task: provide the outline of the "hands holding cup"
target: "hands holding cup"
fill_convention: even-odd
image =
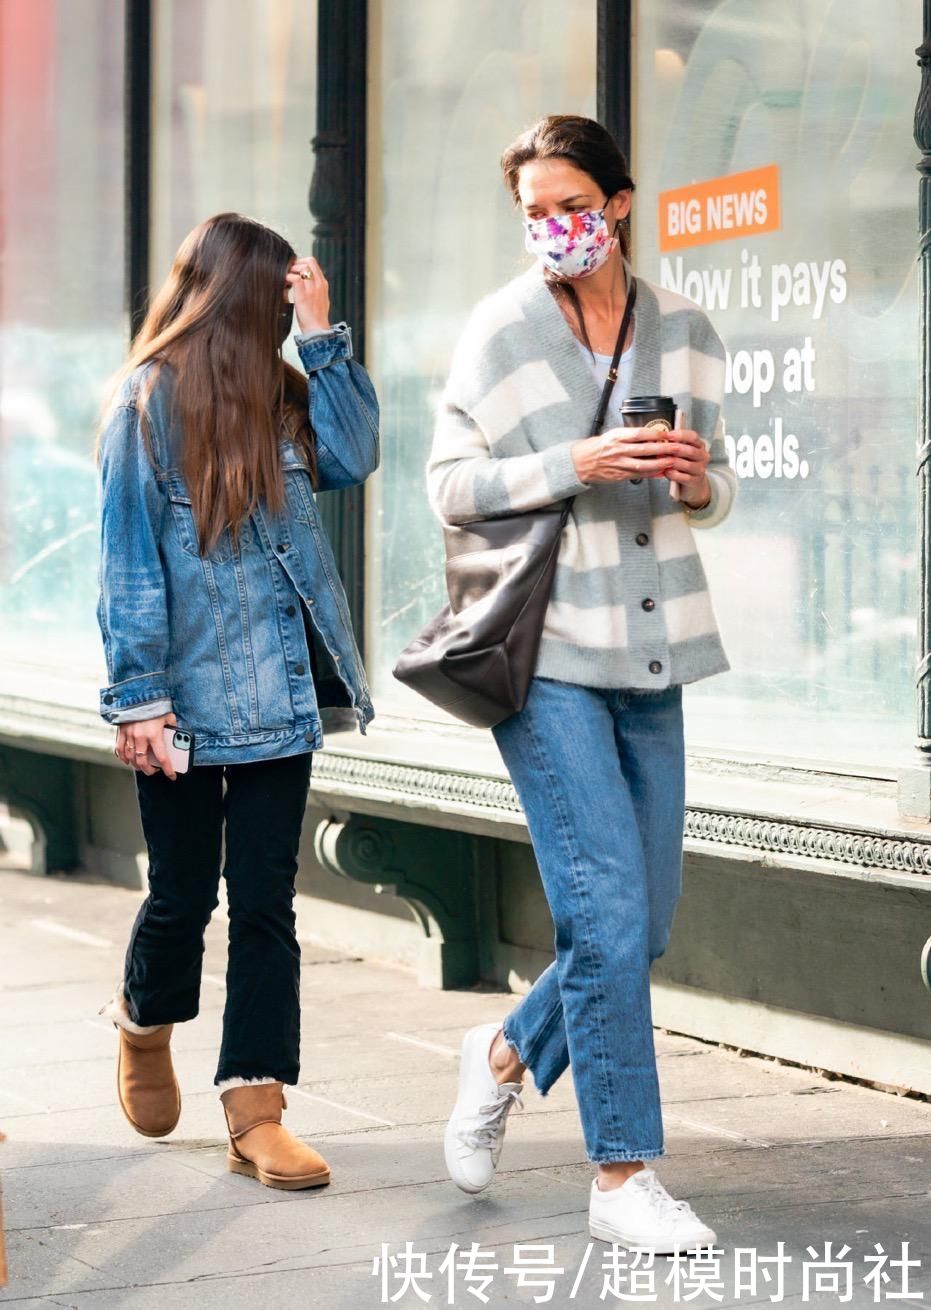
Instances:
[[[690,429],[659,430],[654,427],[615,427],[599,435],[572,443],[572,455],[580,481],[588,483],[603,483],[665,477],[678,490],[678,497],[688,506],[698,508],[707,503],[712,493],[706,472],[710,459],[710,450],[698,433]]]

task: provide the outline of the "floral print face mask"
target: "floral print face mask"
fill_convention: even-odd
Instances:
[[[568,278],[588,277],[602,267],[618,244],[618,240],[610,235],[603,208],[534,220],[526,220],[524,224],[526,231],[525,246],[528,252],[539,258],[547,268],[558,275]]]

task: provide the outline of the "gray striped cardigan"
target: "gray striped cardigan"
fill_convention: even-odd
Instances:
[[[654,690],[703,678],[728,668],[691,527],[719,524],[730,510],[737,483],[726,456],[720,412],[725,376],[725,348],[704,312],[688,299],[639,278],[634,330],[631,395],[672,395],[692,426],[711,446],[711,502],[701,511],[687,511],[671,497],[666,478],[591,485],[579,481],[571,454],[571,442],[588,434],[599,399],[599,386],[537,265],[478,304],[457,346],[439,412],[426,474],[431,505],[442,521],[456,525],[538,507],[576,496],[563,538],[536,671],[536,675],[594,687]]]

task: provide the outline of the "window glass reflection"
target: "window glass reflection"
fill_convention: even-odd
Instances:
[[[380,484],[370,492],[369,596],[377,599],[371,607],[368,648],[374,684],[382,697],[403,704],[407,698],[389,672],[401,648],[444,600],[441,533],[425,499],[424,468],[432,434],[432,407],[445,381],[451,350],[473,304],[528,266],[519,218],[502,182],[497,159],[519,131],[547,112],[595,113],[596,6],[593,0],[483,0],[467,5],[437,5],[428,0],[385,0],[375,7],[373,91],[369,152],[371,170],[370,359],[382,403],[384,458]],[[432,707],[411,693],[408,701],[418,715],[429,715]]]
[[[724,415],[741,486],[735,511],[725,528],[699,537],[734,671],[690,691],[690,736],[693,746],[887,766],[908,751],[913,731],[915,516],[914,451],[918,378],[915,256],[917,187],[912,121],[918,84],[913,53],[919,17],[911,0],[893,0],[879,8],[868,0],[802,0],[790,8],[776,0],[639,0],[634,175],[639,181],[636,262],[641,273],[702,301],[729,347],[734,367]],[[665,207],[670,190],[773,165],[778,167],[781,219],[777,230],[708,241],[708,222],[738,221],[738,210],[718,215]]]
[[[0,8],[0,655],[6,663],[56,664],[67,673],[77,669],[97,670],[102,662],[96,623],[96,487],[93,448],[104,387],[126,348],[123,295],[123,0],[4,0]]]

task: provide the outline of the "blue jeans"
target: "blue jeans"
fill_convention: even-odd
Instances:
[[[666,949],[680,890],[684,815],[684,756],[681,686],[654,693],[596,689],[535,677],[524,709],[494,729],[494,736],[522,804],[555,928],[555,960],[503,1022],[504,1037],[531,1071],[538,1090],[543,1096],[571,1063],[587,1154],[595,1162],[641,1160],[664,1155],[662,1120],[652,1027],[649,979],[650,963]]]

